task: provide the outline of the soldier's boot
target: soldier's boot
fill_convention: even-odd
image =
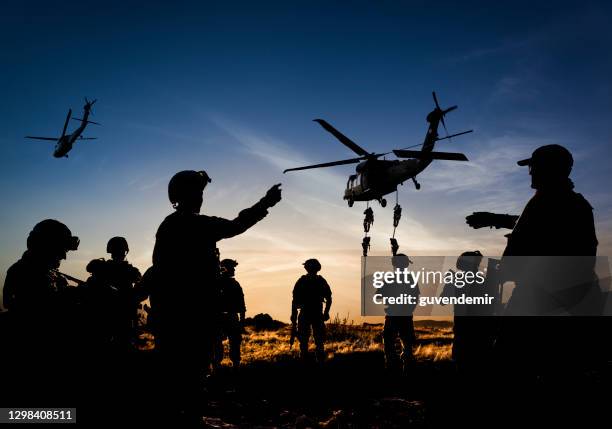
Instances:
[[[326,358],[326,353],[325,353],[323,345],[317,345],[316,352],[316,357],[317,363],[321,364],[324,363],[324,362]]]

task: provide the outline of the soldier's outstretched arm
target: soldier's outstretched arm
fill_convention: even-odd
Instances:
[[[498,214],[487,212],[475,212],[470,215],[466,216],[466,223],[473,228],[478,229],[484,227],[494,227],[498,229],[500,228],[513,229],[519,217],[518,215]]]
[[[281,199],[281,183],[271,187],[263,198],[251,207],[241,211],[235,219],[231,220],[216,218],[217,224],[214,231],[217,240],[228,238],[241,234],[260,221],[268,214],[268,209],[277,204]]]

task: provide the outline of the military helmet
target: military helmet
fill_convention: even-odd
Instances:
[[[401,253],[401,254],[394,255],[392,258],[392,264],[394,268],[407,268],[412,262],[406,254]]]
[[[63,251],[77,250],[80,241],[78,237],[72,235],[71,231],[65,224],[53,219],[47,219],[36,224],[30,233],[27,239],[27,246],[28,250],[53,247],[55,246],[60,247]]]
[[[106,252],[111,254],[117,252],[123,251],[127,253],[129,251],[129,247],[127,241],[124,237],[117,236],[112,238],[107,242]]]
[[[457,260],[456,265],[457,269],[465,271],[477,270],[483,258],[482,253],[478,250],[473,251],[468,251],[461,254]]]
[[[212,181],[205,171],[184,170],[177,173],[170,180],[168,187],[168,194],[170,202],[174,205],[197,193],[201,193],[207,184]]]
[[[307,260],[303,263],[303,265],[307,271],[310,271],[311,269],[316,271],[320,271],[322,267],[320,263],[317,259],[312,258]]]
[[[221,267],[228,269],[231,268],[235,268],[238,264],[239,263],[235,260],[231,259],[223,259],[220,263]]]
[[[106,266],[106,262],[104,258],[97,258],[99,259],[94,259],[89,262],[86,267],[86,271],[92,274],[101,274],[104,270]]]
[[[516,163],[520,166],[537,166],[549,171],[558,172],[569,176],[570,173],[573,166],[573,158],[571,153],[563,146],[555,144],[538,147],[532,154],[530,158],[521,160]]]

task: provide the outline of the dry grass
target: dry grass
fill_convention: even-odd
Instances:
[[[348,319],[337,316],[326,324],[326,350],[328,359],[332,359],[337,355],[365,352],[376,352],[383,353],[382,330],[383,326],[370,324],[358,325]],[[243,335],[242,351],[242,359],[245,364],[252,362],[262,361],[275,362],[299,357],[299,344],[297,339],[291,349],[289,345],[291,329],[289,325],[274,331],[256,331],[247,326],[247,334]],[[416,322],[417,345],[414,350],[416,359],[423,361],[442,361],[451,359],[452,336],[452,326],[446,325],[429,324],[425,322]],[[222,363],[229,366],[229,359],[226,357]],[[310,347],[314,352],[314,343],[311,339]],[[224,343],[226,348],[226,356],[228,344],[227,339]]]

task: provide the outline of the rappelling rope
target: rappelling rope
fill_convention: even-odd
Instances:
[[[396,189],[396,203],[393,212],[393,234],[390,239],[391,245],[391,250],[394,257],[399,249],[399,245],[396,238],[395,239],[396,230],[399,224],[401,218],[402,210],[401,206],[399,205],[398,196],[398,192]]]

